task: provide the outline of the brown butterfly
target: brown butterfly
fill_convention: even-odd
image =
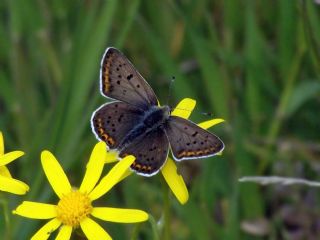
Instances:
[[[92,129],[98,139],[106,142],[110,149],[114,149],[118,151],[121,158],[127,155],[133,155],[137,158],[130,168],[138,174],[145,176],[151,176],[157,173],[164,164],[167,158],[170,146],[174,159],[177,161],[207,157],[212,156],[220,152],[224,149],[224,143],[215,135],[201,128],[192,122],[183,118],[170,115],[171,111],[169,106],[158,106],[158,100],[153,90],[125,56],[117,49],[111,47],[106,50],[101,63],[100,80],[101,95],[116,100],[111,102],[104,104],[93,113],[91,121]]]

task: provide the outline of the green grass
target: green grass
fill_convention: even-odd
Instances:
[[[187,182],[190,193],[189,203],[181,207],[172,195],[170,205],[171,239],[290,239],[292,232],[288,226],[288,217],[279,214],[284,209],[304,206],[299,213],[314,222],[320,219],[319,190],[315,189],[286,187],[287,196],[283,196],[275,186],[261,187],[255,184],[238,183],[237,178],[247,175],[272,175],[297,176],[315,180],[319,179],[319,158],[320,60],[320,6],[311,1],[242,1],[236,0],[214,1],[207,0],[169,1],[113,1],[28,1],[17,0],[0,2],[0,129],[4,134],[7,150],[21,149],[27,153],[23,158],[9,166],[14,176],[27,182],[32,190],[24,197],[1,193],[10,212],[23,200],[57,202],[41,169],[40,153],[44,148],[52,151],[59,159],[74,185],[78,185],[82,178],[91,149],[96,141],[91,131],[89,122],[92,111],[106,101],[99,93],[99,66],[105,47],[114,46],[123,51],[153,87],[162,103],[166,103],[171,75],[176,77],[170,102],[174,105],[185,96],[197,99],[197,107],[191,118],[196,122],[208,120],[201,112],[212,112],[214,117],[224,118],[227,122],[211,129],[224,140],[226,146],[223,156],[199,161],[179,162],[179,168]],[[110,192],[101,204],[147,210],[158,222],[164,207],[159,176],[149,179],[133,176],[127,179]],[[4,212],[1,204],[0,211],[0,235],[10,239],[24,240],[33,234],[44,222],[9,215],[9,225],[3,221]],[[138,226],[101,223],[114,239],[128,239],[135,235],[137,239],[154,239],[151,225],[147,222]],[[267,221],[270,230],[263,238],[240,228],[246,220],[253,221],[257,227],[259,218]],[[320,234],[302,221],[296,227],[318,238]],[[309,192],[314,202],[312,206],[304,200],[304,192]]]

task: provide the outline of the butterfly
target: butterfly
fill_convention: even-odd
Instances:
[[[91,120],[91,124],[93,132],[99,140],[105,141],[109,148],[119,152],[119,157],[122,158],[128,155],[133,155],[136,159],[130,168],[138,174],[145,176],[150,176],[155,175],[159,171],[166,161],[170,147],[175,161],[208,157],[212,156],[220,152],[224,149],[224,143],[215,135],[201,128],[194,123],[186,119],[176,116],[171,116],[171,110],[169,106],[159,106],[157,97],[151,87],[135,68],[125,55],[115,48],[109,47],[105,52],[101,62],[100,77],[100,90],[102,95],[113,100],[99,107],[93,114]]]

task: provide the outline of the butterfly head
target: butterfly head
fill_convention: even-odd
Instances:
[[[159,108],[162,109],[163,114],[165,119],[168,119],[171,114],[172,110],[172,108],[170,106],[166,105],[162,106]]]

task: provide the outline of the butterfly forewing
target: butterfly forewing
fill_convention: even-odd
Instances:
[[[135,125],[139,123],[141,117],[142,111],[135,107],[126,103],[117,101],[115,102],[108,103],[102,106],[94,112],[91,120],[92,126],[93,131],[99,139],[106,142],[110,149],[114,149],[118,147],[122,140],[125,136]]]
[[[222,151],[224,147],[223,143],[218,137],[211,133],[201,128],[195,124],[188,120],[179,117],[171,116],[168,121],[165,128],[170,144],[171,148],[174,158],[178,161],[186,159],[200,158],[205,157],[212,156]]]
[[[131,169],[135,170],[139,175],[152,176],[158,172],[165,162],[168,154],[169,147],[169,143],[166,135],[165,134],[164,130],[160,128],[157,128],[136,139],[129,145],[121,151],[119,156],[123,157],[127,155],[132,155],[136,157],[136,161],[132,164]]]
[[[108,48],[105,53],[102,60],[101,65],[101,70],[100,74],[101,82],[101,90],[104,95],[111,98],[122,101],[135,106],[142,109],[146,110],[151,105],[156,105],[158,104],[156,96],[154,92],[147,82],[143,78],[130,62],[121,52],[114,48]]]

